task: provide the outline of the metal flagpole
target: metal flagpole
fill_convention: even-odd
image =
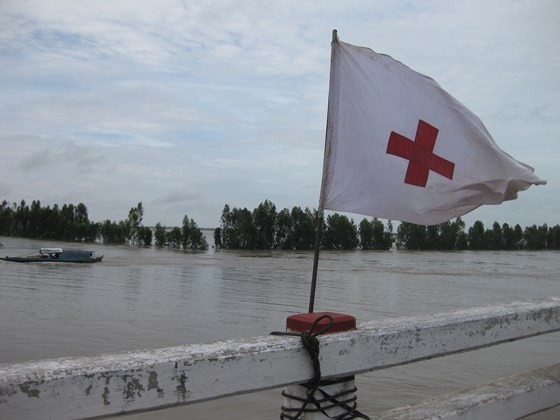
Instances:
[[[313,313],[316,287],[320,248],[322,235],[322,231],[324,216],[323,204],[324,194],[324,189],[326,185],[326,178],[327,172],[324,166],[321,189],[319,208],[316,217],[316,226],[315,230],[316,232],[314,256],[311,287],[309,305],[309,313]],[[331,83],[332,81],[332,63],[335,44],[338,40],[337,31],[335,28],[332,33],[331,52]],[[327,137],[329,126],[329,112],[327,112],[327,126],[326,135]],[[325,147],[327,144],[327,139],[325,139]]]
[[[318,209],[316,217],[316,233],[315,248],[313,265],[312,278],[310,298],[309,305],[309,313],[313,313],[314,309],[314,303],[317,277],[319,257],[320,246],[322,234],[323,216],[323,209]]]

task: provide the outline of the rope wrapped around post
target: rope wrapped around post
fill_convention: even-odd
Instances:
[[[314,321],[309,329],[300,333],[294,332],[272,332],[271,335],[281,335],[298,336],[311,359],[313,367],[313,377],[307,382],[299,385],[305,388],[305,397],[298,396],[285,390],[281,393],[286,399],[299,402],[299,407],[290,407],[282,406],[281,420],[295,420],[307,418],[307,414],[320,413],[326,418],[338,420],[347,420],[357,418],[368,419],[370,418],[357,410],[357,397],[355,393],[358,389],[354,386],[349,389],[343,389],[331,394],[323,389],[324,387],[351,382],[353,386],[354,375],[330,380],[322,380],[319,353],[320,344],[318,339],[319,335],[327,333],[334,325],[333,316],[326,314],[320,316]],[[328,319],[328,324],[318,330],[319,322]],[[328,412],[338,408],[336,416]]]

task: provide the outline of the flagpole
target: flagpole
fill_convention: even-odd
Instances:
[[[310,298],[309,305],[309,313],[313,313],[314,309],[314,303],[316,287],[319,257],[320,246],[322,234],[323,216],[323,209],[318,209],[316,217],[316,231],[315,246],[313,266]]]
[[[322,231],[324,216],[323,204],[324,202],[324,192],[326,185],[326,175],[328,172],[324,166],[320,195],[319,206],[316,214],[315,243],[314,257],[312,273],[312,279],[309,304],[309,313],[313,313],[317,279],[318,268],[320,248],[322,235]],[[334,46],[338,39],[337,31],[335,28],[332,33],[331,52],[331,81],[332,79],[332,62],[334,51]],[[327,138],[329,123],[329,112],[327,112],[327,126],[325,144],[325,148],[327,144]]]

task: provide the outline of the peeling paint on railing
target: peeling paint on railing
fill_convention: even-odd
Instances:
[[[297,337],[270,336],[216,343],[120,353],[93,357],[67,358],[0,365],[0,419],[22,418],[82,418],[162,408],[304,382],[313,375],[308,356]],[[560,298],[548,298],[539,300],[482,308],[476,308],[433,315],[399,318],[363,323],[355,331],[339,333],[320,337],[322,377],[348,375],[479,348],[560,330]]]

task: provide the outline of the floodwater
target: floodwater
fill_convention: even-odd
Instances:
[[[219,341],[228,339],[268,335],[272,331],[283,330],[287,316],[307,311],[313,254],[309,252],[207,250],[199,252],[93,244],[84,246],[106,256],[101,264],[19,264],[0,261],[0,363],[104,353]],[[425,314],[551,296],[560,296],[560,253],[551,251],[533,252],[456,252],[355,251],[351,252],[321,252],[315,310],[347,313],[357,317],[358,323],[383,318]],[[381,411],[559,362],[560,334],[556,333],[468,353],[357,375],[359,410],[371,415]],[[138,419],[163,418],[278,419],[282,402],[279,389],[128,417]],[[14,256],[32,253],[45,246],[81,247],[76,244],[0,237],[0,254]]]

